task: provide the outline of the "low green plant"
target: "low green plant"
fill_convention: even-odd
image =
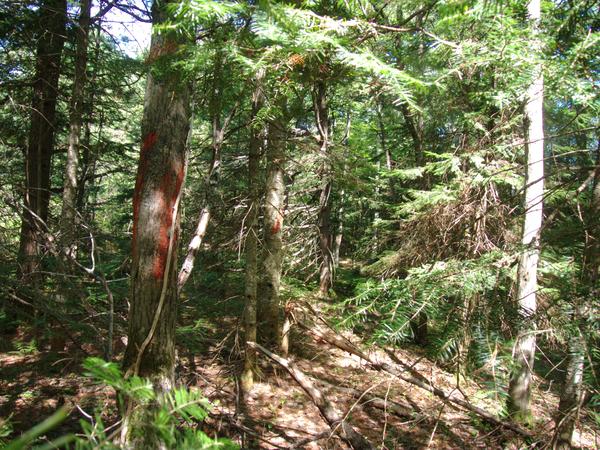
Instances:
[[[28,341],[16,341],[14,344],[17,353],[22,356],[31,355],[37,353],[38,349],[36,340],[34,339]]]
[[[88,358],[84,363],[86,374],[97,382],[112,387],[118,392],[118,404],[122,407],[126,398],[134,402],[143,409],[150,412],[143,417],[151,419],[144,424],[144,433],[151,433],[169,449],[232,450],[240,448],[230,440],[221,438],[212,438],[195,427],[205,419],[211,406],[209,402],[199,391],[179,388],[160,395],[154,390],[150,381],[136,376],[124,377],[117,365],[98,358]],[[111,450],[121,448],[115,439],[120,429],[107,430],[101,418],[101,411],[97,411],[93,419],[80,421],[83,433],[79,435],[68,434],[35,449],[73,448],[77,450]],[[7,443],[5,448],[9,450],[19,450],[28,448],[49,431],[57,427],[69,414],[68,409],[62,408],[38,425],[30,429],[17,439]],[[12,431],[9,421],[2,421],[0,425],[0,443],[5,444],[4,440]]]

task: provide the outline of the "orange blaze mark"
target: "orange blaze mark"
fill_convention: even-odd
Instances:
[[[281,230],[282,221],[281,218],[277,217],[276,221],[271,228],[271,234],[275,234]]]
[[[133,226],[132,247],[132,251],[135,251],[138,222],[140,201],[140,200],[144,179],[148,166],[148,158],[149,152],[157,141],[157,136],[156,132],[149,132],[143,140],[135,185],[133,199]]]
[[[160,193],[160,200],[161,220],[158,234],[156,254],[153,263],[153,275],[155,279],[159,280],[164,277],[169,250],[170,240],[170,233],[173,225],[174,215],[174,209],[183,183],[184,173],[184,165],[178,162],[177,166],[165,173],[162,178],[158,189]],[[176,246],[178,235],[177,230],[174,230],[172,248]]]

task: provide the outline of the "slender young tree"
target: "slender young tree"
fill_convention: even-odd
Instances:
[[[327,100],[327,85],[321,78],[315,83],[314,94],[314,108],[317,126],[321,141],[321,145],[320,150],[323,161],[321,169],[321,174],[323,178],[319,201],[318,220],[319,242],[319,246],[321,253],[321,259],[319,283],[319,295],[326,298],[333,284],[334,259],[333,246],[333,237],[331,227],[331,205],[332,179],[333,175],[332,171],[330,149],[330,139],[329,112]]]
[[[554,440],[554,448],[562,450],[570,449],[577,416],[584,395],[583,382],[586,343],[584,333],[589,309],[598,295],[597,286],[600,268],[600,227],[596,224],[600,213],[600,167],[597,159],[593,185],[592,196],[587,216],[586,242],[582,280],[588,290],[586,298],[575,298],[573,311],[575,328],[568,344],[568,361],[556,418],[556,426]]]
[[[76,210],[78,182],[77,178],[79,162],[80,141],[84,103],[84,91],[87,79],[86,75],[87,65],[91,6],[91,0],[80,0],[80,15],[76,32],[75,72],[70,110],[68,145],[64,182],[60,224],[61,236],[61,248],[73,258],[76,253],[77,246],[76,231]]]
[[[245,249],[246,266],[245,271],[245,292],[246,302],[244,314],[245,343],[256,342],[257,330],[257,301],[258,267],[257,253],[258,243],[258,219],[260,195],[260,157],[262,137],[262,127],[254,124],[250,135],[248,169],[249,206],[247,219],[248,225],[246,234]],[[245,351],[244,367],[241,379],[243,392],[247,392],[252,388],[256,363],[256,351],[246,344]],[[264,70],[260,69],[255,78],[255,85],[252,100],[252,122],[254,122],[264,102],[263,86]]]
[[[257,307],[257,316],[259,340],[271,348],[277,348],[281,343],[282,322],[280,317],[281,309],[279,296],[283,258],[283,229],[285,188],[284,173],[287,131],[287,123],[285,118],[280,117],[269,124],[268,131],[266,156],[267,160],[267,174],[264,207],[264,244],[262,260],[263,277]],[[282,111],[286,110],[284,105]]]
[[[543,118],[543,98],[544,84],[541,64],[536,64],[534,77],[527,91],[527,103],[525,107],[525,144],[527,165],[525,187],[525,217],[522,238],[523,252],[519,261],[516,297],[521,317],[520,331],[513,350],[513,368],[509,385],[507,403],[509,414],[517,420],[529,421],[530,411],[531,379],[536,348],[535,323],[538,262],[540,250],[539,241],[543,212],[542,206],[544,190],[544,141]],[[528,3],[527,12],[533,31],[537,34],[541,16],[540,7],[540,0],[532,0]],[[532,47],[536,56],[540,49],[539,39],[535,38]]]
[[[39,261],[38,248],[41,240],[38,235],[40,227],[38,221],[47,222],[50,196],[51,159],[53,154],[56,119],[56,108],[58,92],[58,84],[61,68],[61,60],[65,37],[66,7],[66,0],[46,0],[41,4],[39,12],[40,30],[38,37],[36,57],[36,70],[34,79],[29,136],[25,165],[26,181],[23,217],[20,234],[19,257],[19,274],[28,278],[38,270]]]
[[[175,61],[180,57],[185,37],[160,26],[166,19],[169,2],[155,2],[152,9],[153,33],[147,63],[151,65],[146,87],[142,128],[142,144],[133,199],[133,228],[131,284],[131,301],[128,322],[128,342],[123,362],[127,375],[139,375],[150,379],[158,392],[171,390],[174,383],[175,351],[175,330],[178,298],[177,281],[177,262],[179,207],[186,170],[186,144],[190,123],[190,95],[188,85]],[[139,443],[133,441],[131,430],[143,426],[143,413],[130,402],[124,418],[122,438],[126,445],[142,448],[151,448],[157,445],[151,436],[144,436]]]
[[[212,152],[211,160],[204,184],[203,206],[201,208],[196,229],[187,249],[187,253],[178,276],[178,289],[181,290],[189,278],[194,267],[195,258],[206,235],[211,214],[211,208],[220,173],[222,148],[225,141],[225,133],[236,111],[235,106],[223,120],[223,101],[224,79],[222,75],[222,67],[225,60],[224,52],[220,49],[215,53],[211,94],[209,102],[209,112],[211,120],[212,136],[211,148]]]

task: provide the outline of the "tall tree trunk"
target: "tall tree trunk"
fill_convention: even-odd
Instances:
[[[258,219],[260,195],[260,155],[262,139],[262,127],[253,123],[249,146],[248,175],[249,204],[247,218],[248,223],[245,244],[245,256],[246,260],[245,277],[245,293],[246,301],[244,314],[245,350],[244,368],[241,379],[242,390],[245,394],[252,388],[256,363],[256,350],[246,343],[251,342],[256,342],[257,330],[257,302],[258,268],[257,252],[258,242]],[[264,102],[263,85],[264,71],[260,69],[255,78],[255,85],[252,100],[252,121],[255,120]]]
[[[558,449],[570,449],[574,428],[583,397],[583,383],[585,348],[585,341],[583,332],[586,326],[587,305],[582,303],[582,299],[575,298],[574,315],[575,328],[569,342],[567,367],[556,418],[556,426],[554,440],[554,447]],[[598,295],[597,287],[600,264],[600,228],[597,222],[600,212],[600,168],[597,159],[595,172],[593,192],[590,206],[587,216],[587,222],[585,258],[585,262],[583,267],[582,280],[589,288],[587,295],[586,303],[591,305]],[[600,156],[600,142],[598,155]]]
[[[284,176],[285,152],[287,133],[287,121],[283,118],[279,118],[268,126],[267,159],[267,170],[266,191],[264,209],[264,246],[262,263],[263,275],[257,309],[257,316],[259,340],[271,349],[277,348],[281,343],[281,331],[282,327],[280,315],[281,309],[279,294],[283,259],[283,231],[285,187]]]
[[[82,142],[80,143],[81,151],[81,166],[80,175],[78,181],[76,210],[80,212],[83,216],[85,221],[89,222],[90,217],[86,209],[87,199],[87,191],[86,187],[87,183],[93,184],[95,177],[95,172],[97,156],[97,151],[92,151],[91,144],[91,124],[94,118],[95,100],[96,93],[95,89],[90,88],[88,98],[83,102],[85,119],[83,121],[84,130]],[[90,75],[89,86],[95,86],[97,81],[98,71],[97,67],[101,51],[101,19],[99,19],[93,32],[94,47],[92,55],[92,64],[90,64]],[[102,110],[100,110],[100,115],[97,140],[100,141],[102,136],[104,117]],[[88,53],[89,51],[89,42],[88,44]]]
[[[407,104],[402,104],[402,113],[408,130],[412,140],[416,166],[421,168],[425,166],[425,158],[423,146],[423,120],[422,115],[418,113],[412,114]],[[422,310],[417,312],[415,316],[411,319],[410,324],[415,343],[422,346],[427,344],[428,338],[428,318],[426,313]],[[430,186],[430,180],[425,173],[418,187],[421,189],[428,189]]]
[[[150,70],[147,81],[142,126],[142,144],[133,199],[133,219],[131,301],[128,322],[128,343],[123,362],[127,375],[139,375],[150,379],[158,392],[170,390],[174,383],[175,351],[175,332],[178,296],[176,280],[179,216],[179,205],[186,172],[186,144],[190,123],[190,95],[188,86],[177,66],[172,63],[177,57],[184,39],[180,34],[158,27],[166,18],[167,2],[155,2],[152,11],[154,27],[148,62],[161,61],[160,71]],[[144,427],[143,411],[130,402],[125,415],[122,436],[125,445],[140,448],[155,448],[158,444],[148,435],[134,440],[131,430]]]
[[[65,38],[66,0],[45,0],[40,7],[40,21],[43,27],[38,40],[36,58],[36,70],[33,88],[31,120],[25,170],[26,182],[23,217],[20,234],[19,259],[19,276],[30,277],[38,270],[39,263],[38,246],[42,241],[38,236],[39,231],[36,220],[47,221],[50,195],[51,158],[53,153],[57,96],[63,46]]]
[[[517,420],[530,421],[530,405],[531,379],[536,346],[535,325],[537,278],[537,270],[540,250],[539,241],[543,212],[542,207],[544,188],[544,142],[543,119],[543,94],[544,86],[542,68],[539,64],[535,69],[534,79],[528,89],[528,102],[525,108],[527,172],[525,190],[525,216],[522,241],[524,249],[519,262],[516,295],[521,318],[520,331],[513,350],[513,369],[509,385],[507,406],[510,415]],[[531,0],[528,4],[528,17],[536,31],[541,16],[539,0]],[[540,47],[538,39],[533,45],[536,56]]]
[[[322,183],[319,204],[318,218],[319,246],[321,253],[321,258],[319,288],[319,296],[326,298],[333,284],[334,259],[333,250],[333,236],[331,228],[331,208],[332,174],[331,156],[329,151],[330,143],[329,114],[327,98],[327,87],[325,82],[321,80],[315,83],[314,100],[314,107],[317,126],[320,135],[321,143],[320,153],[323,160],[321,170]]]
[[[340,261],[340,253],[343,239],[344,227],[344,207],[346,199],[345,190],[343,187],[340,191],[340,196],[339,205],[337,213],[338,225],[333,244],[333,253],[334,267],[338,269]],[[349,140],[351,128],[351,115],[349,111],[347,114],[344,134],[342,138],[341,143],[346,149],[344,152],[344,172],[348,171],[347,159],[347,148]]]
[[[196,229],[187,249],[187,254],[178,275],[178,290],[181,290],[189,278],[193,269],[196,256],[206,235],[211,214],[211,206],[215,189],[218,184],[221,164],[221,150],[224,142],[225,132],[235,112],[234,107],[229,116],[222,122],[223,104],[222,106],[223,88],[222,66],[224,61],[224,54],[218,50],[214,60],[213,80],[212,91],[209,103],[209,112],[211,117],[212,131],[212,154],[210,166],[204,184],[204,198]]]
[[[81,0],[80,5],[81,10],[76,35],[75,71],[70,114],[70,125],[64,183],[60,224],[61,238],[61,247],[69,255],[75,258],[77,249],[76,227],[77,176],[79,161],[79,152],[84,100],[84,90],[86,82],[86,76],[88,49],[88,42],[91,6],[91,0]]]

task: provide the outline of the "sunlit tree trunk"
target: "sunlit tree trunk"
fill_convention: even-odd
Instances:
[[[181,35],[156,27],[165,20],[167,3],[154,3],[152,12],[154,29],[147,63],[153,64],[147,79],[142,126],[142,144],[133,199],[133,225],[130,309],[128,319],[128,342],[123,362],[127,375],[139,375],[151,380],[159,393],[172,389],[174,382],[175,352],[175,329],[178,297],[177,292],[177,258],[180,199],[186,172],[186,144],[190,123],[190,98],[189,89],[179,67],[173,64],[183,43]],[[159,446],[150,434],[134,439],[131,431],[144,426],[144,411],[130,402],[124,417],[122,439],[126,446],[138,448],[154,448]]]
[[[521,318],[519,333],[513,351],[513,369],[509,385],[507,406],[510,415],[517,420],[530,421],[530,408],[531,381],[536,345],[535,324],[537,281],[537,271],[539,256],[539,238],[542,222],[542,207],[544,188],[544,160],[543,101],[544,84],[541,65],[536,65],[534,78],[528,89],[527,96],[528,100],[525,108],[526,138],[526,155],[527,165],[525,191],[525,216],[522,239],[523,251],[519,262],[516,295]],[[528,5],[528,17],[536,31],[540,18],[540,0],[531,0]],[[536,56],[539,49],[537,38],[534,47]]]
[[[257,330],[257,302],[258,268],[257,252],[258,244],[258,219],[260,195],[260,156],[262,137],[262,125],[254,124],[250,135],[248,169],[249,204],[247,216],[247,228],[245,244],[245,256],[246,260],[245,277],[245,297],[244,326],[246,342],[256,342]],[[248,392],[253,386],[256,363],[256,350],[245,344],[245,352],[244,367],[241,379],[243,392]],[[252,122],[256,119],[264,101],[262,81],[264,77],[264,71],[261,70],[255,77],[255,84],[252,102]]]
[[[56,119],[56,109],[61,60],[65,37],[66,0],[46,0],[40,7],[40,21],[43,27],[38,40],[36,58],[36,70],[33,85],[33,94],[31,112],[31,118],[25,168],[26,178],[23,217],[20,234],[19,257],[19,275],[30,278],[38,269],[39,261],[39,244],[42,240],[38,236],[38,220],[47,221],[50,196],[51,159],[53,154]]]
[[[317,126],[321,140],[320,155],[323,160],[321,171],[322,183],[319,204],[318,219],[319,245],[321,253],[321,258],[319,288],[319,295],[326,298],[333,284],[334,259],[333,250],[333,236],[331,228],[331,203],[332,181],[332,170],[330,150],[330,138],[329,115],[327,97],[327,87],[325,82],[321,81],[317,81],[315,85],[314,98],[314,107]]]
[[[264,247],[262,261],[262,269],[263,273],[257,311],[257,316],[259,340],[271,348],[280,346],[282,325],[280,316],[281,308],[279,295],[283,257],[283,231],[285,186],[284,173],[286,138],[286,123],[284,119],[277,119],[268,126],[267,153],[267,175],[264,208]]]
[[[76,209],[77,195],[77,177],[79,161],[79,152],[85,88],[88,50],[88,42],[91,6],[91,0],[81,0],[80,6],[81,10],[76,35],[75,73],[71,103],[67,158],[65,172],[60,224],[61,238],[61,247],[70,256],[75,257],[77,248],[76,227],[77,213]]]
[[[574,312],[574,318],[575,328],[569,342],[567,367],[556,418],[556,426],[554,440],[554,446],[558,449],[570,449],[574,428],[583,397],[583,382],[585,355],[585,341],[583,333],[587,322],[588,310],[598,295],[597,287],[600,264],[600,228],[597,222],[600,212],[600,168],[597,167],[595,171],[594,183],[591,204],[587,216],[586,248],[582,279],[589,290],[586,299],[575,299]],[[582,300],[588,302],[582,304]]]

